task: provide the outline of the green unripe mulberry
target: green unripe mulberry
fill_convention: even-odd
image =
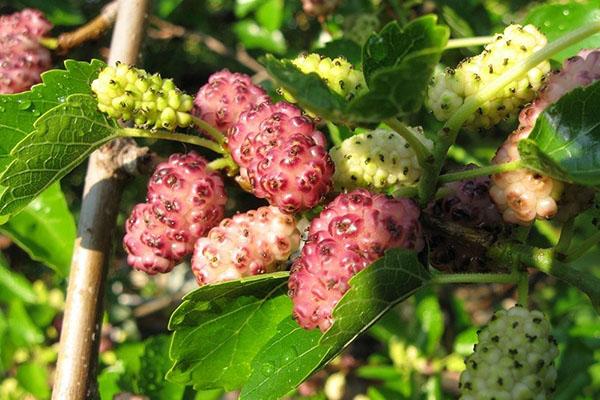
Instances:
[[[348,100],[350,100],[365,91],[367,87],[362,72],[355,69],[346,59],[339,57],[332,59],[315,53],[299,55],[298,57],[291,61],[303,74],[316,73],[327,85],[331,90]],[[286,100],[295,103],[295,99],[286,90],[280,90]]]
[[[550,335],[550,323],[541,312],[536,310],[531,311],[519,306],[510,309],[496,312],[489,324],[478,333],[479,341],[471,355],[465,361],[466,369],[461,376],[459,385],[462,395],[461,400],[488,400],[492,399],[503,400],[542,400],[550,398],[554,389],[557,372],[554,360],[559,354],[555,339]]]
[[[101,71],[97,79],[92,82],[91,88],[97,97],[99,109],[112,117],[129,121],[133,121],[136,126],[148,128],[173,130],[177,127],[186,127],[192,125],[192,118],[189,112],[193,106],[193,101],[192,97],[181,92],[175,85],[171,79],[162,79],[159,74],[150,74],[145,71],[121,63],[114,67],[108,66]]]
[[[334,184],[337,190],[349,190],[360,187],[365,187],[378,191],[383,191],[390,187],[411,185],[418,181],[422,173],[422,169],[418,162],[414,151],[402,136],[389,129],[377,129],[352,136],[330,150],[330,154],[335,164]],[[431,148],[433,143],[424,137],[420,130],[414,128],[414,134],[419,137],[426,147]]]
[[[484,88],[509,69],[541,48],[547,43],[546,37],[532,25],[510,25],[500,34],[496,35],[494,41],[488,44],[482,54],[463,60],[455,69],[449,68],[436,70],[429,86],[426,103],[438,120],[445,121],[450,118],[469,96],[475,95],[480,89]],[[530,70],[521,79],[510,83],[496,93],[494,97],[484,103],[464,124],[464,128],[468,130],[487,129],[510,117],[517,115],[523,105],[533,100],[544,82],[545,76],[550,70],[550,65],[546,60]]]

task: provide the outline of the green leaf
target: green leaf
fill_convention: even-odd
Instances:
[[[170,336],[164,335],[160,335],[149,338],[144,343],[144,352],[140,360],[140,367],[138,385],[139,394],[144,394],[149,395],[151,399],[162,400],[174,400],[182,397],[185,387],[165,380],[165,376],[170,366],[169,352],[170,342]]]
[[[239,39],[247,49],[259,49],[277,54],[281,54],[285,52],[287,48],[285,38],[280,30],[275,30],[271,31],[265,28],[260,26],[255,22],[251,20],[244,20],[235,24],[233,28]]]
[[[35,325],[22,302],[17,300],[12,300],[9,306],[8,317],[9,332],[11,340],[14,344],[20,347],[28,347],[34,344],[39,344],[43,343],[44,337],[43,333],[39,327]]]
[[[558,179],[585,185],[595,186],[600,185],[600,158],[596,156],[600,153],[600,114],[597,109],[600,102],[600,81],[584,88],[579,88],[565,95],[538,117],[536,124],[528,140],[519,142],[519,151],[523,160],[529,168]]]
[[[353,277],[349,283],[351,287],[342,298],[333,311],[334,323],[321,340],[323,344],[348,344],[361,333],[367,329],[392,307],[410,296],[430,279],[430,275],[417,259],[415,252],[399,249],[395,249],[387,252],[385,256],[378,260],[370,266]]]
[[[35,130],[15,146],[12,152],[15,159],[7,170],[0,177],[0,184],[6,188],[0,195],[0,215],[15,214],[54,182],[60,179],[86,159],[91,152],[110,140],[118,136],[118,126],[116,122],[98,110],[96,101],[91,95],[76,94],[68,97],[65,102],[42,115],[34,124]]]
[[[252,373],[241,391],[240,400],[278,400],[305,380],[314,372],[324,365],[326,356],[331,350],[330,346],[325,346],[318,343],[322,335],[319,330],[305,331],[293,319],[288,316],[277,326],[277,332],[260,351],[252,364]]]
[[[263,27],[270,31],[274,31],[280,29],[283,21],[284,1],[282,0],[268,0],[260,6],[256,12],[256,19],[259,24]]]
[[[546,35],[549,41],[554,41],[566,33],[589,23],[595,22],[600,19],[600,0],[593,0],[586,2],[568,2],[565,4],[546,4],[533,8],[526,17],[524,23],[529,23],[535,25],[540,31]],[[600,32],[585,39],[553,56],[552,59],[561,62],[567,58],[576,54],[579,50],[587,48],[596,48],[600,47]]]
[[[34,122],[43,114],[49,110],[63,103],[68,96],[76,93],[91,94],[90,84],[96,78],[98,73],[105,65],[102,61],[92,59],[91,63],[68,60],[65,63],[65,70],[51,70],[42,74],[42,84],[33,86],[30,91],[17,94],[5,95],[0,95],[0,135],[2,139],[0,143],[0,171],[4,170],[11,162],[10,152],[17,143],[34,130]]]
[[[252,364],[252,373],[241,393],[240,400],[262,400],[279,399],[336,356],[359,335],[366,330],[394,305],[411,295],[429,279],[429,274],[418,261],[414,252],[396,249],[390,251],[383,257],[350,279],[350,288],[333,311],[334,325],[322,336],[318,330],[305,331],[289,318],[283,320],[278,328],[278,332],[260,352]]]
[[[12,271],[3,256],[0,255],[0,300],[7,302],[9,302],[14,299],[18,299],[26,303],[35,303],[37,297],[30,282],[22,275],[16,272]]]
[[[181,4],[184,0],[159,0],[156,6],[158,14],[161,18],[166,18],[170,16]]]
[[[76,237],[76,228],[74,219],[68,207],[58,181],[47,189],[7,223],[0,227],[0,231],[9,237],[30,255],[32,259],[43,262],[63,276],[67,275],[70,265],[74,242]]]
[[[243,18],[266,2],[266,0],[236,0],[234,10],[236,17]]]
[[[370,121],[374,122],[378,119],[389,117],[399,113],[404,114],[415,112],[421,107],[429,80],[440,58],[449,37],[449,29],[445,26],[437,25],[437,19],[433,14],[413,20],[402,29],[397,22],[392,22],[387,25],[377,34],[372,35],[363,48],[363,71],[370,91],[352,102],[349,111],[354,114],[360,115],[362,120],[370,116]],[[394,114],[390,114],[393,109],[397,110]],[[384,110],[379,109],[385,104]]]
[[[339,95],[331,91],[319,76],[315,73],[305,74],[298,70],[290,60],[279,60],[271,55],[267,55],[260,60],[269,73],[277,82],[281,86],[288,90],[301,106],[314,112],[328,120],[337,121],[343,121],[346,117],[343,111],[346,106],[345,100]]]
[[[316,73],[303,74],[289,60],[277,60],[271,56],[264,57],[263,62],[267,70],[277,83],[293,95],[299,105],[330,121],[347,124],[374,123],[396,115],[416,112],[421,106],[427,85],[448,39],[448,28],[436,24],[435,15],[415,19],[402,30],[396,22],[388,24],[379,34],[372,35],[363,50],[363,67],[369,86],[369,91],[347,103],[342,97],[331,91]]]
[[[355,66],[360,66],[362,58],[362,48],[355,42],[348,39],[337,39],[326,43],[324,48],[315,49],[316,53],[323,55],[327,57],[334,58],[342,56]]]
[[[426,355],[432,356],[436,350],[437,350],[444,331],[444,320],[443,315],[436,293],[432,291],[428,291],[425,293],[417,295],[416,317],[419,323],[421,334],[424,339],[424,347]]]
[[[281,320],[291,315],[291,303],[287,295],[287,273],[277,273],[270,275],[202,287],[185,296],[183,302],[173,314],[169,324],[169,329],[174,330],[170,354],[175,363],[167,375],[169,380],[182,384],[192,384],[198,390],[218,388],[229,390],[240,387],[252,372],[252,361],[259,351],[275,333],[278,325]]]
[[[34,395],[36,399],[46,399],[50,397],[50,391],[48,371],[45,365],[41,365],[33,362],[29,362],[19,366],[17,370],[16,377],[20,385],[30,393]]]

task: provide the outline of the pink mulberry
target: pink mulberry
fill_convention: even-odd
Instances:
[[[349,193],[341,194],[323,210],[319,217],[311,222],[308,239],[299,258],[294,262],[289,282],[289,291],[294,304],[294,315],[299,324],[306,329],[318,327],[325,332],[332,324],[332,310],[343,295],[349,288],[348,282],[350,278],[382,256],[386,250],[393,248],[402,248],[420,251],[424,245],[419,219],[420,210],[411,199],[393,199],[381,194],[373,194],[362,188]]]
[[[207,236],[201,238],[196,242],[192,262],[192,269],[200,286],[201,285],[237,279],[248,276],[267,273],[276,271],[298,248],[300,240],[300,235],[293,217],[283,213],[275,207],[262,207],[221,221],[220,225],[212,229]]]
[[[127,223],[124,241],[125,248],[128,253],[128,263],[133,267],[151,274],[168,272],[187,255],[192,253],[194,242],[220,222],[223,217],[225,203],[227,199],[222,178],[215,172],[207,170],[206,160],[193,152],[185,154],[172,154],[168,161],[158,165],[148,185],[147,203],[137,205]]]
[[[240,73],[232,73],[225,69],[211,75],[207,83],[199,89],[194,101],[194,113],[207,122],[225,133],[236,123],[240,114],[251,107],[270,100],[264,90],[252,83],[250,76]]]
[[[493,184],[490,190],[490,195],[503,215],[505,222],[527,225],[536,218],[552,218],[557,212],[557,202],[563,190],[563,183],[552,178],[527,169],[518,170],[492,175]],[[518,150],[518,141],[527,138],[533,129],[538,116],[549,106],[556,101],[566,93],[578,87],[589,85],[596,80],[600,79],[600,50],[584,51],[564,62],[563,70],[551,76],[537,98],[531,105],[521,111],[519,118],[520,125],[507,139],[503,145],[499,148],[493,161],[496,165],[521,159]]]
[[[52,63],[50,52],[37,41],[53,27],[46,19],[41,12],[33,9],[26,9],[20,12],[5,16],[0,16],[0,93],[10,94],[26,91],[33,85],[41,81],[40,74],[51,67]]]
[[[264,198],[285,212],[292,213],[311,208],[317,205],[332,187],[333,163],[326,149],[326,141],[324,135],[316,129],[312,120],[302,114],[301,110],[289,103],[281,102],[276,104],[264,103],[241,114],[237,124],[231,129],[228,145],[234,160],[240,165],[240,175],[238,179],[242,186],[252,191],[257,197]]]

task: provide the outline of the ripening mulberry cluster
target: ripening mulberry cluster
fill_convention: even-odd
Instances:
[[[327,85],[333,91],[347,100],[350,100],[365,91],[367,87],[362,72],[355,69],[346,59],[339,57],[333,59],[314,53],[302,54],[291,61],[304,74],[316,73]],[[283,89],[281,91],[285,99],[293,103],[296,102],[292,95]]]
[[[192,253],[194,242],[223,220],[224,208],[227,198],[222,180],[218,173],[208,169],[206,160],[194,152],[184,154],[172,154],[169,160],[158,165],[149,182],[146,203],[138,204],[126,222],[126,234],[123,242],[128,255],[128,264],[135,268],[151,274],[168,272],[186,256]]]
[[[394,186],[405,186],[414,184],[418,181],[422,173],[422,169],[418,162],[415,152],[403,137],[391,130],[382,128],[354,135],[331,149],[330,153],[335,165],[334,183],[337,190],[350,190],[360,187],[367,187],[376,191],[381,191]],[[424,136],[422,130],[414,128],[414,135],[420,139],[430,150],[433,146],[432,142]]]
[[[493,184],[490,190],[490,195],[502,213],[506,222],[526,225],[530,223],[536,218],[552,218],[558,211],[557,202],[563,191],[563,183],[557,180],[526,168],[492,175]],[[517,142],[528,137],[533,129],[538,116],[550,105],[575,88],[589,85],[600,78],[600,50],[583,52],[565,61],[561,71],[549,77],[545,86],[531,105],[522,110],[519,116],[519,127],[512,133],[498,150],[492,162],[498,164],[520,160]]]
[[[40,74],[51,67],[52,63],[50,52],[38,42],[53,27],[40,11],[32,9],[26,9],[10,15],[0,16],[0,93],[8,94],[22,92],[30,89],[32,85],[41,82]]]
[[[241,114],[236,125],[229,131],[228,146],[234,160],[240,167],[240,175],[238,180],[242,186],[252,191],[255,196],[267,199],[271,205],[275,205],[285,212],[292,213],[309,209],[317,205],[332,187],[333,163],[326,149],[326,141],[324,135],[316,129],[312,120],[302,114],[302,111],[293,105],[285,102],[275,103],[265,102]]]
[[[360,189],[349,193],[341,194],[326,207],[310,224],[307,241],[302,250],[301,255],[293,264],[289,281],[289,292],[294,304],[294,317],[304,329],[313,329],[318,327],[324,332],[332,325],[332,310],[349,287],[349,279],[382,256],[386,250],[393,248],[402,248],[420,251],[424,245],[419,220],[420,210],[411,199],[394,199],[381,194],[373,194],[366,190]]]
[[[225,219],[216,227],[210,230],[207,236],[201,238],[196,242],[192,262],[192,270],[199,285],[238,279],[249,276],[274,272],[283,266],[293,252],[298,249],[300,241],[300,234],[293,216],[283,213],[275,207],[270,206],[260,208]]]
[[[179,90],[171,79],[162,79],[158,73],[152,75],[141,69],[121,63],[116,66],[108,66],[100,72],[98,78],[93,81],[91,87],[97,97],[99,110],[106,113],[111,117],[134,122],[136,126],[147,128],[173,130],[178,127],[189,127],[192,123],[190,111],[193,106],[193,99]]]
[[[474,349],[474,353],[465,360],[466,370],[462,373],[459,384],[462,400],[495,399],[525,399],[544,400],[550,398],[555,386],[557,371],[554,361],[558,354],[557,342],[550,333],[550,323],[542,313],[536,310],[531,311],[519,306],[496,312],[489,324],[478,333],[479,340]]]
[[[468,97],[474,95],[480,90],[491,83],[507,70],[545,45],[547,40],[533,25],[509,25],[502,34],[497,34],[494,41],[487,45],[481,54],[464,60],[455,68],[449,68],[436,71],[429,86],[426,103],[438,120],[443,121],[449,119]],[[550,70],[550,65],[546,60],[528,71],[527,75],[518,81],[512,82],[502,89],[491,99],[486,102],[464,123],[463,127],[468,130],[487,129],[512,116],[516,116],[522,106],[533,99],[543,83],[546,75]]]
[[[232,73],[225,69],[211,75],[207,83],[200,88],[194,100],[194,113],[204,120],[218,129],[225,133],[236,123],[241,113],[254,106],[270,100],[265,91],[252,83],[251,79],[248,75],[240,73]]]
[[[481,230],[496,236],[502,229],[502,216],[497,210],[489,195],[489,190],[491,183],[489,177],[478,177],[471,179],[453,182],[443,186],[449,193],[444,197],[434,201],[424,210],[424,214],[428,216],[429,229],[424,232],[429,248],[429,262],[436,269],[448,272],[484,272],[489,270],[492,266],[485,256],[487,248],[475,241],[468,241],[463,237],[459,237],[460,232],[454,232],[452,228],[459,230],[463,228]],[[438,223],[450,229],[445,230],[438,227]],[[466,170],[471,169],[475,166],[467,166]]]

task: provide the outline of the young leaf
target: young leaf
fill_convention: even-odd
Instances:
[[[102,61],[92,59],[91,63],[68,60],[65,63],[65,70],[51,70],[42,74],[42,84],[33,86],[30,91],[17,94],[0,95],[0,134],[2,138],[0,142],[0,171],[4,170],[12,160],[10,153],[14,146],[32,131],[34,123],[38,118],[49,110],[63,103],[68,96],[76,93],[85,94],[91,94],[90,84],[97,77],[98,73],[105,65]]]
[[[94,150],[110,140],[118,136],[118,126],[116,122],[98,110],[96,100],[89,94],[76,94],[68,97],[65,102],[45,113],[34,124],[35,130],[16,145],[12,152],[14,159],[7,170],[0,177],[0,185],[5,187],[0,196],[0,215],[15,214],[50,185],[64,176],[84,160]]]
[[[63,276],[67,275],[70,265],[73,246],[76,235],[76,228],[75,223],[59,184],[55,183],[6,223],[0,227],[0,232],[8,236],[30,255],[32,259],[43,262]]]
[[[275,333],[279,322],[291,315],[291,303],[287,295],[287,272],[274,274],[202,287],[184,297],[184,301],[173,314],[168,328],[174,331],[170,354],[175,363],[167,375],[169,380],[182,384],[192,384],[198,390],[218,388],[229,390],[241,387],[252,371],[251,366],[252,360]]]
[[[26,303],[35,303],[37,299],[37,296],[33,289],[32,284],[22,275],[12,270],[2,255],[0,255],[0,301],[9,302],[14,299],[18,299]]]
[[[549,41],[555,40],[570,31],[600,19],[600,2],[596,0],[585,2],[566,2],[566,4],[543,4],[536,7],[531,10],[525,19],[524,24],[533,24],[545,34]],[[600,47],[600,33],[587,37],[587,38],[568,48],[561,51],[551,58],[557,61],[561,62],[567,58],[573,56],[580,50]]]
[[[420,108],[423,101],[427,85],[434,70],[439,61],[449,36],[449,30],[446,26],[436,25],[437,19],[433,14],[413,20],[402,29],[397,22],[391,22],[382,29],[380,33],[372,35],[363,48],[363,72],[370,90],[365,94],[353,100],[349,108],[349,113],[356,116],[358,120],[367,120],[372,122],[399,114],[405,114],[415,112]]]
[[[298,327],[296,323],[290,319],[286,319],[281,322],[276,335],[272,337],[252,363],[252,372],[239,398],[243,400],[264,400],[279,399],[336,356],[359,335],[367,329],[394,305],[408,297],[429,280],[429,274],[418,261],[414,252],[403,250],[391,250],[383,257],[353,277],[350,282],[351,287],[338,304],[333,312],[335,322],[329,330],[322,336],[318,330],[306,331]]]
[[[527,140],[519,142],[519,150],[522,158],[529,168],[554,177],[560,179],[584,185],[595,186],[600,185],[600,158],[596,157],[600,150],[600,115],[597,111],[600,100],[600,81],[587,87],[577,89],[563,96],[558,102],[551,106],[538,118],[534,129]]]

